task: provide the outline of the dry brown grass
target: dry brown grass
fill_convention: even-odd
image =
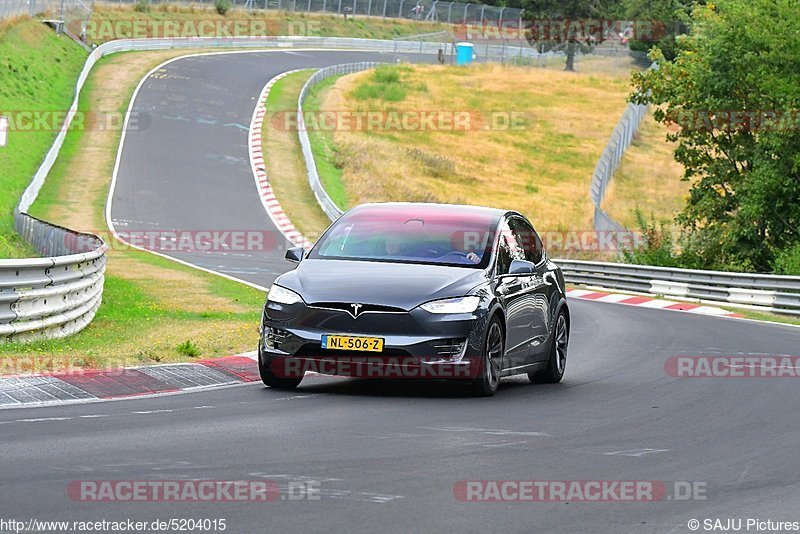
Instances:
[[[666,127],[655,122],[651,113],[644,120],[637,136],[623,157],[621,164],[614,176],[607,191],[603,207],[610,215],[628,228],[636,228],[635,210],[637,206],[648,219],[652,216],[661,221],[672,221],[677,213],[684,207],[691,184],[680,179],[683,173],[683,166],[676,162],[673,157],[676,144],[667,142],[665,138],[667,131]]]
[[[397,103],[374,99],[361,102],[353,98],[353,91],[371,76],[371,71],[341,78],[324,98],[324,110],[351,110],[411,111],[424,110],[480,111],[485,116],[493,112],[525,112],[528,117],[522,129],[489,130],[477,128],[466,131],[392,131],[388,132],[336,131],[334,138],[343,155],[343,177],[350,205],[370,201],[411,200],[477,204],[516,209],[529,216],[541,230],[591,229],[592,212],[588,191],[592,170],[626,104],[628,85],[626,78],[597,74],[568,73],[543,69],[487,65],[469,67],[411,66],[403,75],[405,85],[412,88],[405,99]]]

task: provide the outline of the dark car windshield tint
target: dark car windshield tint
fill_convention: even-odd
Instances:
[[[424,207],[375,206],[357,209],[341,217],[313,249],[310,257],[321,259],[343,259],[453,265],[478,268],[485,268],[490,260],[492,243],[499,216],[493,213],[461,208],[440,206]]]

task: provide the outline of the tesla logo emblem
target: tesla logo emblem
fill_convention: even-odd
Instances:
[[[360,308],[362,307],[362,304],[358,303],[353,303],[349,305],[353,308],[353,310],[352,314],[354,318],[358,316]]]

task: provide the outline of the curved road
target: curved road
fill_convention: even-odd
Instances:
[[[150,75],[141,87],[131,110],[137,121],[125,135],[111,205],[111,220],[117,232],[134,244],[143,244],[152,249],[151,240],[162,253],[196,265],[266,287],[288,267],[282,256],[288,243],[271,222],[262,206],[250,166],[247,137],[257,97],[266,83],[276,75],[291,69],[317,68],[333,64],[363,61],[392,61],[391,54],[339,51],[312,51],[294,50],[194,56],[171,62]],[[243,246],[237,246],[229,236],[225,244],[212,244],[209,251],[189,251],[186,242],[169,242],[172,235],[195,236],[200,245],[211,242],[203,232],[217,232],[220,238],[226,230],[245,240]],[[246,244],[248,238],[255,240],[253,247]]]
[[[0,448],[3,460],[0,517],[21,519],[98,520],[193,518],[227,518],[229,532],[425,532],[686,532],[689,519],[724,518],[800,521],[800,415],[797,382],[789,378],[673,378],[663,370],[668,357],[687,355],[797,354],[800,329],[597,302],[573,301],[573,333],[567,374],[562,385],[532,385],[520,378],[504,380],[497,396],[487,399],[470,398],[457,386],[437,383],[393,383],[319,377],[307,378],[296,392],[280,392],[257,384],[174,396],[51,408],[0,411]],[[145,84],[135,104],[154,111],[153,128],[126,141],[113,213],[115,218],[180,227],[271,228],[255,192],[246,159],[244,131],[221,124],[205,125],[189,120],[158,117],[155,105],[166,115],[171,102],[188,102],[175,115],[216,119],[231,105],[230,121],[248,125],[254,97],[275,70],[351,59],[343,53],[309,53],[311,57],[283,54],[213,56],[176,61],[166,68],[165,78]],[[99,503],[71,501],[65,489],[71,480],[140,480],[312,480],[320,481],[321,500],[256,503]],[[460,480],[622,480],[696,483],[705,490],[703,499],[650,502],[562,502],[478,503],[457,501],[452,490]],[[221,256],[196,260],[263,285],[288,266],[272,258]],[[203,101],[213,95],[221,104]]]

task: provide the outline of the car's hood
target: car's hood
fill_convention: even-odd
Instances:
[[[295,269],[281,276],[276,282],[280,285],[298,292],[306,303],[329,302],[340,302],[387,305],[409,310],[420,304],[434,299],[465,295],[468,291],[486,280],[485,271],[476,268],[361,261],[305,259]]]

